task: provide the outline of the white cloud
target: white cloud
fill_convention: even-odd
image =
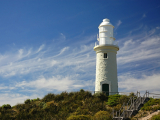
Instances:
[[[120,20],[119,19],[115,27],[115,31],[122,23],[122,21]]]
[[[149,31],[147,36],[146,38],[145,33],[142,33],[141,36],[137,35],[138,36],[131,36],[130,39],[126,38],[126,40],[124,40],[124,43],[121,47],[120,45],[120,49],[117,55],[118,56],[117,61],[118,61],[118,65],[130,63],[135,62],[139,62],[145,60],[151,60],[160,59],[159,53],[160,51],[159,44],[160,46],[160,36],[153,35],[155,32],[155,30],[150,30],[152,31]],[[139,36],[138,38],[136,37]]]
[[[2,97],[0,97],[0,106],[2,106],[4,104],[11,104],[9,105],[13,106],[17,104],[20,104],[25,103],[23,102],[27,99],[34,99],[38,97],[39,96],[40,96],[39,98],[43,97],[42,96],[38,95],[34,94],[30,96],[25,95],[17,93],[16,94],[14,93],[3,93],[5,94],[0,94],[0,96],[4,96]]]
[[[45,45],[43,43],[39,48],[36,53],[40,52],[43,48],[44,50]]]
[[[66,36],[62,33],[60,33],[62,39],[65,40],[66,38]]]
[[[158,91],[160,91],[160,86],[159,88],[160,82],[159,77],[160,79],[160,74],[153,74],[149,75],[143,74],[138,77],[136,76],[138,75],[132,75],[132,73],[127,73],[129,74],[124,74],[120,76],[119,77],[119,88],[122,89],[127,92],[128,90],[128,92],[132,91],[136,92],[134,91],[145,91],[147,90],[151,92],[156,93]]]
[[[61,49],[60,53],[57,55],[61,55],[62,54],[70,48],[68,47],[63,47],[65,48]]]
[[[156,29],[160,29],[160,27],[156,27]]]
[[[53,76],[50,78],[46,78],[43,76],[36,80],[28,81],[23,81],[19,83],[18,83],[14,86],[19,87],[24,87],[38,89],[47,89],[48,91],[55,90],[62,91],[66,91],[70,90],[83,88],[83,87],[88,86],[87,82],[89,81],[80,80],[76,80],[76,76],[72,75],[73,76],[65,76],[67,77],[61,76]],[[92,85],[91,83],[90,87]]]

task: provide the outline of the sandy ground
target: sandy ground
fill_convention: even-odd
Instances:
[[[138,119],[139,120],[149,120],[153,115],[157,115],[160,111],[160,110],[157,111],[145,117]]]

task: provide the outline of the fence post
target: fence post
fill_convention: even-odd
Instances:
[[[124,105],[123,116],[125,119],[125,103],[122,105]]]
[[[133,98],[133,110],[134,108],[134,96]]]

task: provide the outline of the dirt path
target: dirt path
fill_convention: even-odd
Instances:
[[[145,117],[138,119],[139,120],[149,120],[153,115],[157,115],[160,111],[160,110],[157,111]]]

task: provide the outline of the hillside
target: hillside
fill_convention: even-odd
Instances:
[[[82,89],[78,92],[69,92],[71,93],[63,92],[62,93],[57,95],[50,93],[46,95],[41,99],[37,98],[38,99],[31,99],[33,100],[28,99],[24,101],[24,104],[18,104],[14,106],[11,107],[10,105],[4,105],[0,107],[0,119],[3,120],[111,120],[112,118],[112,110],[114,107],[114,110],[119,110],[123,103],[123,102],[127,102],[131,96],[135,96],[132,92],[129,96],[123,95],[110,95],[109,97],[104,94],[95,94],[93,95],[89,92]],[[143,117],[146,111],[156,110],[160,108],[160,100],[158,99],[151,99],[151,100],[147,102],[139,113],[134,117],[131,119],[136,119],[142,117],[138,114],[141,114],[141,112],[145,112],[143,113]]]

